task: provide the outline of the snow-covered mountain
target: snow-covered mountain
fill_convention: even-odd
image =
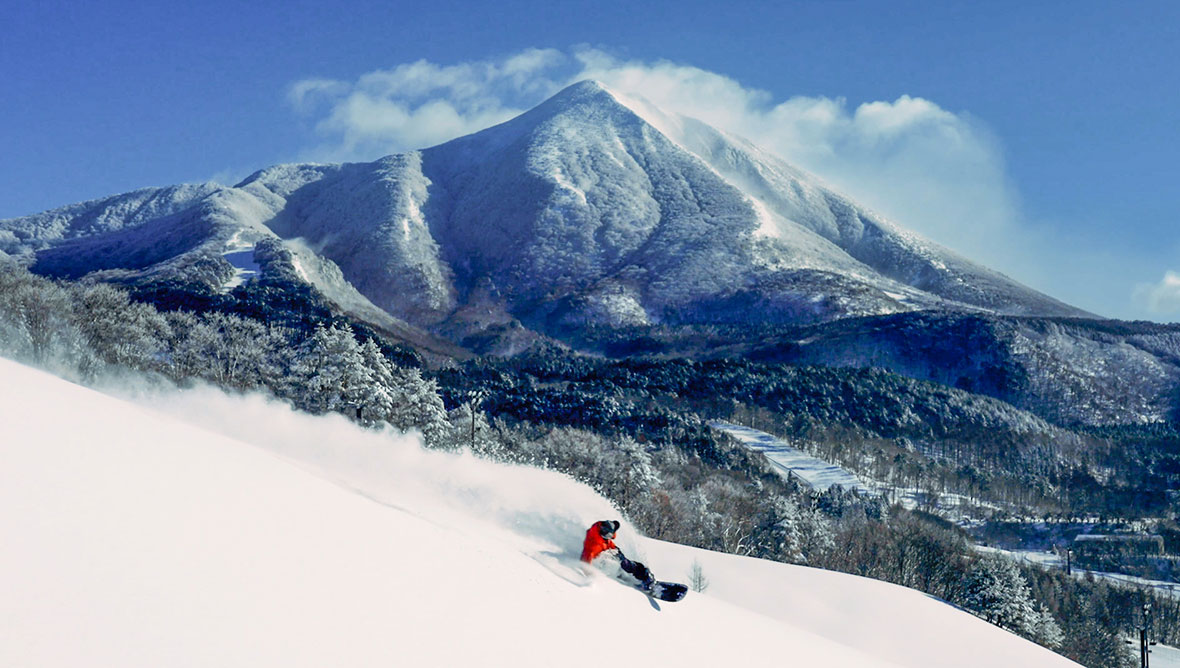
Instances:
[[[1086,315],[890,223],[766,152],[695,120],[667,114],[589,81],[573,85],[537,107],[508,122],[435,147],[366,163],[331,165],[291,164],[264,169],[234,187],[208,185],[148,189],[0,223],[0,251],[25,257],[39,274],[138,282],[181,279],[224,288],[238,276],[227,254],[239,256],[263,240],[299,247],[329,269],[312,276],[303,261],[288,261],[283,268],[348,303],[376,307],[394,319],[456,336],[517,319],[538,330],[563,326],[714,322],[808,322],[930,308],[1033,315]]]
[[[580,568],[578,557],[584,526],[617,513],[593,490],[552,472],[495,464],[467,456],[423,450],[413,438],[364,430],[338,417],[305,416],[264,400],[197,390],[127,402],[0,358],[0,401],[5,417],[0,425],[0,619],[4,619],[0,666],[414,666],[783,665],[851,667],[1061,667],[1078,665],[919,592],[859,577],[697,550],[645,539],[624,526],[622,547],[667,579],[684,579],[695,561],[709,580],[709,588],[675,604],[655,605],[640,593]]]

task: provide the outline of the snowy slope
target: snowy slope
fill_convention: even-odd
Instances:
[[[772,435],[752,428],[723,421],[712,421],[709,426],[727,433],[736,438],[747,448],[762,453],[780,475],[788,478],[793,475],[814,489],[824,491],[836,485],[865,494],[871,494],[870,489],[852,473],[843,468],[809,455],[791,446]]]
[[[711,588],[676,604],[652,605],[642,594],[580,569],[576,558],[584,525],[616,514],[601,497],[560,475],[421,450],[415,439],[356,429],[342,419],[305,417],[256,398],[230,398],[210,390],[141,398],[132,404],[0,359],[0,536],[0,629],[0,665],[59,666],[294,666],[615,665],[1064,666],[1075,664],[916,592],[855,577],[706,552],[640,539],[626,526],[624,547],[666,578],[683,579],[694,559],[703,566]]]

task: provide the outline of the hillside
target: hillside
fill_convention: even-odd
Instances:
[[[695,560],[712,583],[706,593],[658,607],[624,586],[581,572],[575,559],[584,526],[614,512],[602,497],[560,475],[421,449],[414,438],[355,428],[341,418],[304,416],[258,398],[231,398],[212,390],[145,396],[133,403],[103,395],[2,359],[0,403],[7,410],[0,445],[0,532],[13,538],[0,553],[0,616],[6,620],[0,662],[6,665],[70,666],[296,665],[599,665],[604,658],[636,665],[782,664],[840,666],[1063,666],[1076,664],[917,592],[851,576],[713,553],[638,538],[624,526],[624,549],[646,561],[661,577],[683,580]]]

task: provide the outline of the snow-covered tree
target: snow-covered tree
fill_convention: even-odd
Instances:
[[[209,313],[202,318],[216,335],[217,345],[213,346],[207,364],[213,380],[221,386],[244,390],[258,386],[261,382],[261,372],[266,360],[268,334],[266,326],[256,321],[219,313]]]
[[[282,396],[293,397],[292,380],[285,377],[288,364],[287,358],[291,353],[283,329],[231,315],[214,312],[198,315],[186,312],[171,312],[166,315],[167,362],[164,370],[177,382],[199,377],[227,389],[248,390],[266,386]]]
[[[394,365],[385,357],[372,339],[368,339],[361,345],[359,350],[362,362],[368,367],[371,374],[371,382],[370,391],[361,398],[359,420],[366,424],[374,424],[382,422],[391,422],[395,411],[395,386],[396,381]]]
[[[159,354],[164,350],[168,327],[167,322],[153,306],[131,302],[125,291],[107,284],[73,287],[70,313],[80,333],[87,352],[82,370],[85,375],[93,375],[106,365],[124,368],[149,369],[160,366]]]
[[[173,311],[165,314],[166,329],[166,362],[165,371],[173,381],[180,383],[192,378],[203,377],[207,357],[216,344],[217,332],[195,314],[187,311]]]
[[[1041,603],[1037,603],[1035,623],[1032,639],[1046,647],[1056,650],[1062,646],[1065,637],[1062,629],[1050,611]]]
[[[294,388],[295,400],[299,406],[313,413],[340,412],[354,416],[358,407],[363,405],[364,398],[372,392],[374,380],[372,371],[366,364],[352,331],[351,327],[333,325],[327,328],[318,327],[312,337],[305,342],[298,354],[291,373],[301,387]]]
[[[2,344],[6,355],[31,362],[43,367],[74,368],[83,348],[76,326],[68,316],[71,310],[70,300],[65,290],[44,279],[34,276],[14,263],[6,262],[0,269],[0,318],[8,331]]]
[[[486,456],[494,456],[498,454],[500,444],[493,433],[486,415],[483,411],[473,410],[472,402],[464,402],[447,413],[448,431],[444,442],[439,445],[447,449],[469,448],[475,453]]]
[[[427,444],[437,447],[446,442],[450,429],[445,406],[438,392],[437,383],[432,379],[425,379],[418,369],[393,366],[392,371],[392,379],[390,388],[391,410],[388,420],[394,427],[402,431],[417,430],[421,432]]]
[[[960,604],[966,609],[993,624],[1027,637],[1034,637],[1043,620],[1040,612],[1035,605],[1027,583],[1013,562],[1001,556],[991,555],[980,559],[971,565],[964,577]]]

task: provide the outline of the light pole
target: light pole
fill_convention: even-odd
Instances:
[[[1141,668],[1149,668],[1149,659],[1150,653],[1148,636],[1150,624],[1150,617],[1151,603],[1144,602],[1142,610],[1142,624],[1140,630]]]
[[[475,421],[476,409],[487,396],[486,390],[481,389],[475,390],[467,390],[466,395],[471,416],[470,446],[474,453],[475,448],[475,432],[476,426]]]

